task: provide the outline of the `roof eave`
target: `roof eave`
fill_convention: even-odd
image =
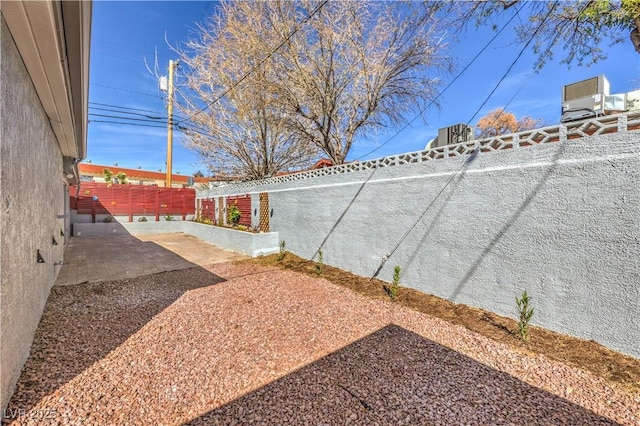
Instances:
[[[37,2],[3,1],[0,7],[4,18],[11,33],[59,144],[63,156],[83,159],[86,155],[87,135],[89,64],[89,55],[92,5],[90,1],[66,2],[55,1]]]

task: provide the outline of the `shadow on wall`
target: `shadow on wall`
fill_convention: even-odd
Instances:
[[[565,424],[568,420],[573,424],[617,424],[582,407],[485,365],[401,327],[391,324],[323,358],[227,404],[190,421],[185,425],[234,424],[281,424],[284,420],[297,424],[317,424],[321,418],[325,424],[343,424],[350,421],[360,424],[476,424]]]
[[[525,198],[521,204],[498,232],[494,236],[488,244],[474,261],[469,269],[453,291],[448,299],[454,302],[466,285],[471,279],[486,257],[496,245],[501,241],[504,236],[516,222],[525,211],[547,182],[549,178],[557,169],[559,160],[564,153],[566,148],[566,143],[560,143],[558,150],[554,154],[550,161],[550,165],[546,170],[534,188]]]
[[[187,291],[222,283],[224,279],[154,243],[141,241],[131,236],[133,247],[129,247],[126,253],[111,252],[105,259],[105,267],[118,267],[118,256],[129,255],[142,251],[161,256],[169,262],[188,262],[193,266],[189,273],[190,280],[181,280],[174,277],[175,272],[164,272],[142,277],[53,287],[50,294],[32,344],[31,353],[23,368],[22,374],[7,408],[7,413],[28,411],[35,406],[45,397],[60,388],[124,343],[157,315],[175,302]],[[99,267],[102,265],[87,265],[91,267]],[[108,240],[114,237],[104,237]]]
[[[551,164],[546,170],[532,191],[527,195],[522,203],[494,236],[473,262],[463,277],[454,289],[448,299],[455,302],[457,298],[467,284],[472,278],[482,263],[485,258],[516,222],[535,198],[553,173],[557,168],[557,164],[566,149],[566,144],[560,144],[559,148],[551,159]],[[422,247],[438,223],[446,207],[458,186],[464,177],[468,166],[475,157],[473,157],[466,162],[463,168],[455,173],[452,178],[459,174],[456,179],[452,179],[453,183],[449,192],[431,221],[427,229],[408,259],[406,269],[409,269],[419,254]],[[425,213],[431,206],[429,204]],[[379,269],[374,276],[381,270]],[[421,217],[416,223],[420,221]]]
[[[418,249],[422,246],[437,224],[444,210],[451,199],[459,184],[463,179],[470,165],[477,157],[480,149],[476,149],[464,162],[458,170],[454,171],[433,199],[419,217],[400,239],[396,245],[389,253],[386,260],[381,263],[377,270],[373,273],[372,278],[376,278],[384,267],[388,259],[400,246],[409,235],[414,228],[419,225],[424,217],[439,198],[447,189],[451,185],[449,192],[431,221],[425,233],[417,245],[413,253],[409,258],[405,267],[408,269],[415,259],[418,253]]]
[[[372,179],[378,168],[374,168],[369,175],[366,180],[362,182],[352,199],[336,221],[331,228],[311,258],[311,260],[317,257],[330,237],[335,231],[359,196],[362,191],[369,181]]]
[[[323,248],[331,236],[336,230],[339,225],[343,220],[362,192],[365,187],[372,179],[379,167],[373,168],[369,175],[362,183],[347,206],[338,218],[322,241],[317,249],[311,258],[311,260],[315,259]],[[478,154],[478,150],[476,150],[466,159],[460,169],[452,173],[451,177],[441,192],[448,186],[449,182],[457,176],[461,171],[463,175],[470,164],[474,161]],[[372,275],[372,279],[376,277],[384,266],[384,262]],[[414,224],[409,231],[414,228],[426,213],[426,210]],[[440,194],[430,203],[429,207],[436,201]],[[457,179],[456,184],[461,180],[463,176],[461,176]],[[451,192],[445,202],[446,203],[451,197]],[[443,204],[440,211],[444,208]]]

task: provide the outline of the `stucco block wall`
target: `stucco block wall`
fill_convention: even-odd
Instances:
[[[74,237],[106,237],[118,235],[134,235],[157,234],[184,232],[201,240],[217,246],[253,257],[275,253],[279,251],[279,241],[277,232],[263,233],[251,233],[187,221],[166,221],[164,222],[80,223],[74,224]]]
[[[401,265],[403,273],[402,284],[452,301],[483,308],[515,319],[515,299],[525,288],[532,297],[535,311],[532,323],[563,333],[596,341],[621,352],[640,358],[640,180],[640,131],[631,131],[483,154],[422,162],[235,189],[231,186],[198,193],[199,197],[223,194],[268,192],[273,215],[270,226],[286,243],[287,249],[305,258],[313,258],[322,245],[325,262],[364,276],[372,276],[382,264],[382,259],[398,246],[379,272],[379,278],[391,282],[394,265]],[[436,200],[437,195],[455,173],[451,182]]]
[[[2,408],[6,407],[29,352],[33,337],[52,286],[60,267],[54,264],[63,260],[64,238],[59,234],[64,228],[64,199],[65,189],[62,179],[62,157],[56,139],[23,63],[3,18],[1,26],[0,94],[0,204],[0,278],[1,282],[0,303],[0,397]],[[37,249],[41,254],[46,263],[37,263]],[[59,245],[51,244],[54,236]]]

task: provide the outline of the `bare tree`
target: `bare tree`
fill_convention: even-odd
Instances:
[[[317,150],[308,144],[301,143],[296,136],[286,129],[282,109],[270,85],[269,76],[273,74],[271,62],[265,61],[256,66],[265,55],[265,49],[279,37],[270,29],[266,29],[261,15],[256,13],[250,2],[223,2],[220,8],[220,12],[199,27],[199,39],[188,42],[185,49],[179,52],[185,74],[184,83],[179,86],[178,108],[197,126],[185,127],[189,145],[198,152],[209,169],[216,174],[249,179],[260,179],[284,170],[304,168],[317,159]],[[248,28],[252,28],[252,33],[247,33]]]
[[[424,106],[435,99],[440,73],[450,67],[450,61],[443,53],[444,45],[436,13],[440,7],[439,3],[331,1],[277,52],[276,73],[279,77],[274,84],[284,111],[288,128],[302,139],[316,145],[335,164],[342,164],[357,138],[366,135],[376,127],[392,126],[401,121],[405,113]],[[284,33],[317,4],[311,1],[292,2],[282,1],[261,4],[278,33]]]
[[[187,46],[181,58],[193,71],[188,78],[188,86],[197,98],[185,96],[182,103],[184,112],[195,122],[211,130],[211,137],[194,134],[190,139],[203,155],[214,154],[216,170],[235,162],[250,177],[266,176],[285,166],[301,165],[316,158],[315,152],[320,150],[335,164],[343,163],[354,142],[375,128],[396,125],[408,111],[425,106],[436,98],[440,73],[450,67],[450,59],[442,54],[445,45],[440,37],[436,13],[441,6],[436,2],[366,2],[344,1],[317,2],[305,0],[295,2],[274,0],[267,2],[221,2],[217,16],[200,29],[200,38]],[[203,104],[211,104],[211,108],[203,108]]]

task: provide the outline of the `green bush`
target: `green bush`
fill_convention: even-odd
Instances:
[[[241,217],[241,213],[236,204],[234,204],[229,208],[228,219],[231,224],[236,225],[239,223]]]

